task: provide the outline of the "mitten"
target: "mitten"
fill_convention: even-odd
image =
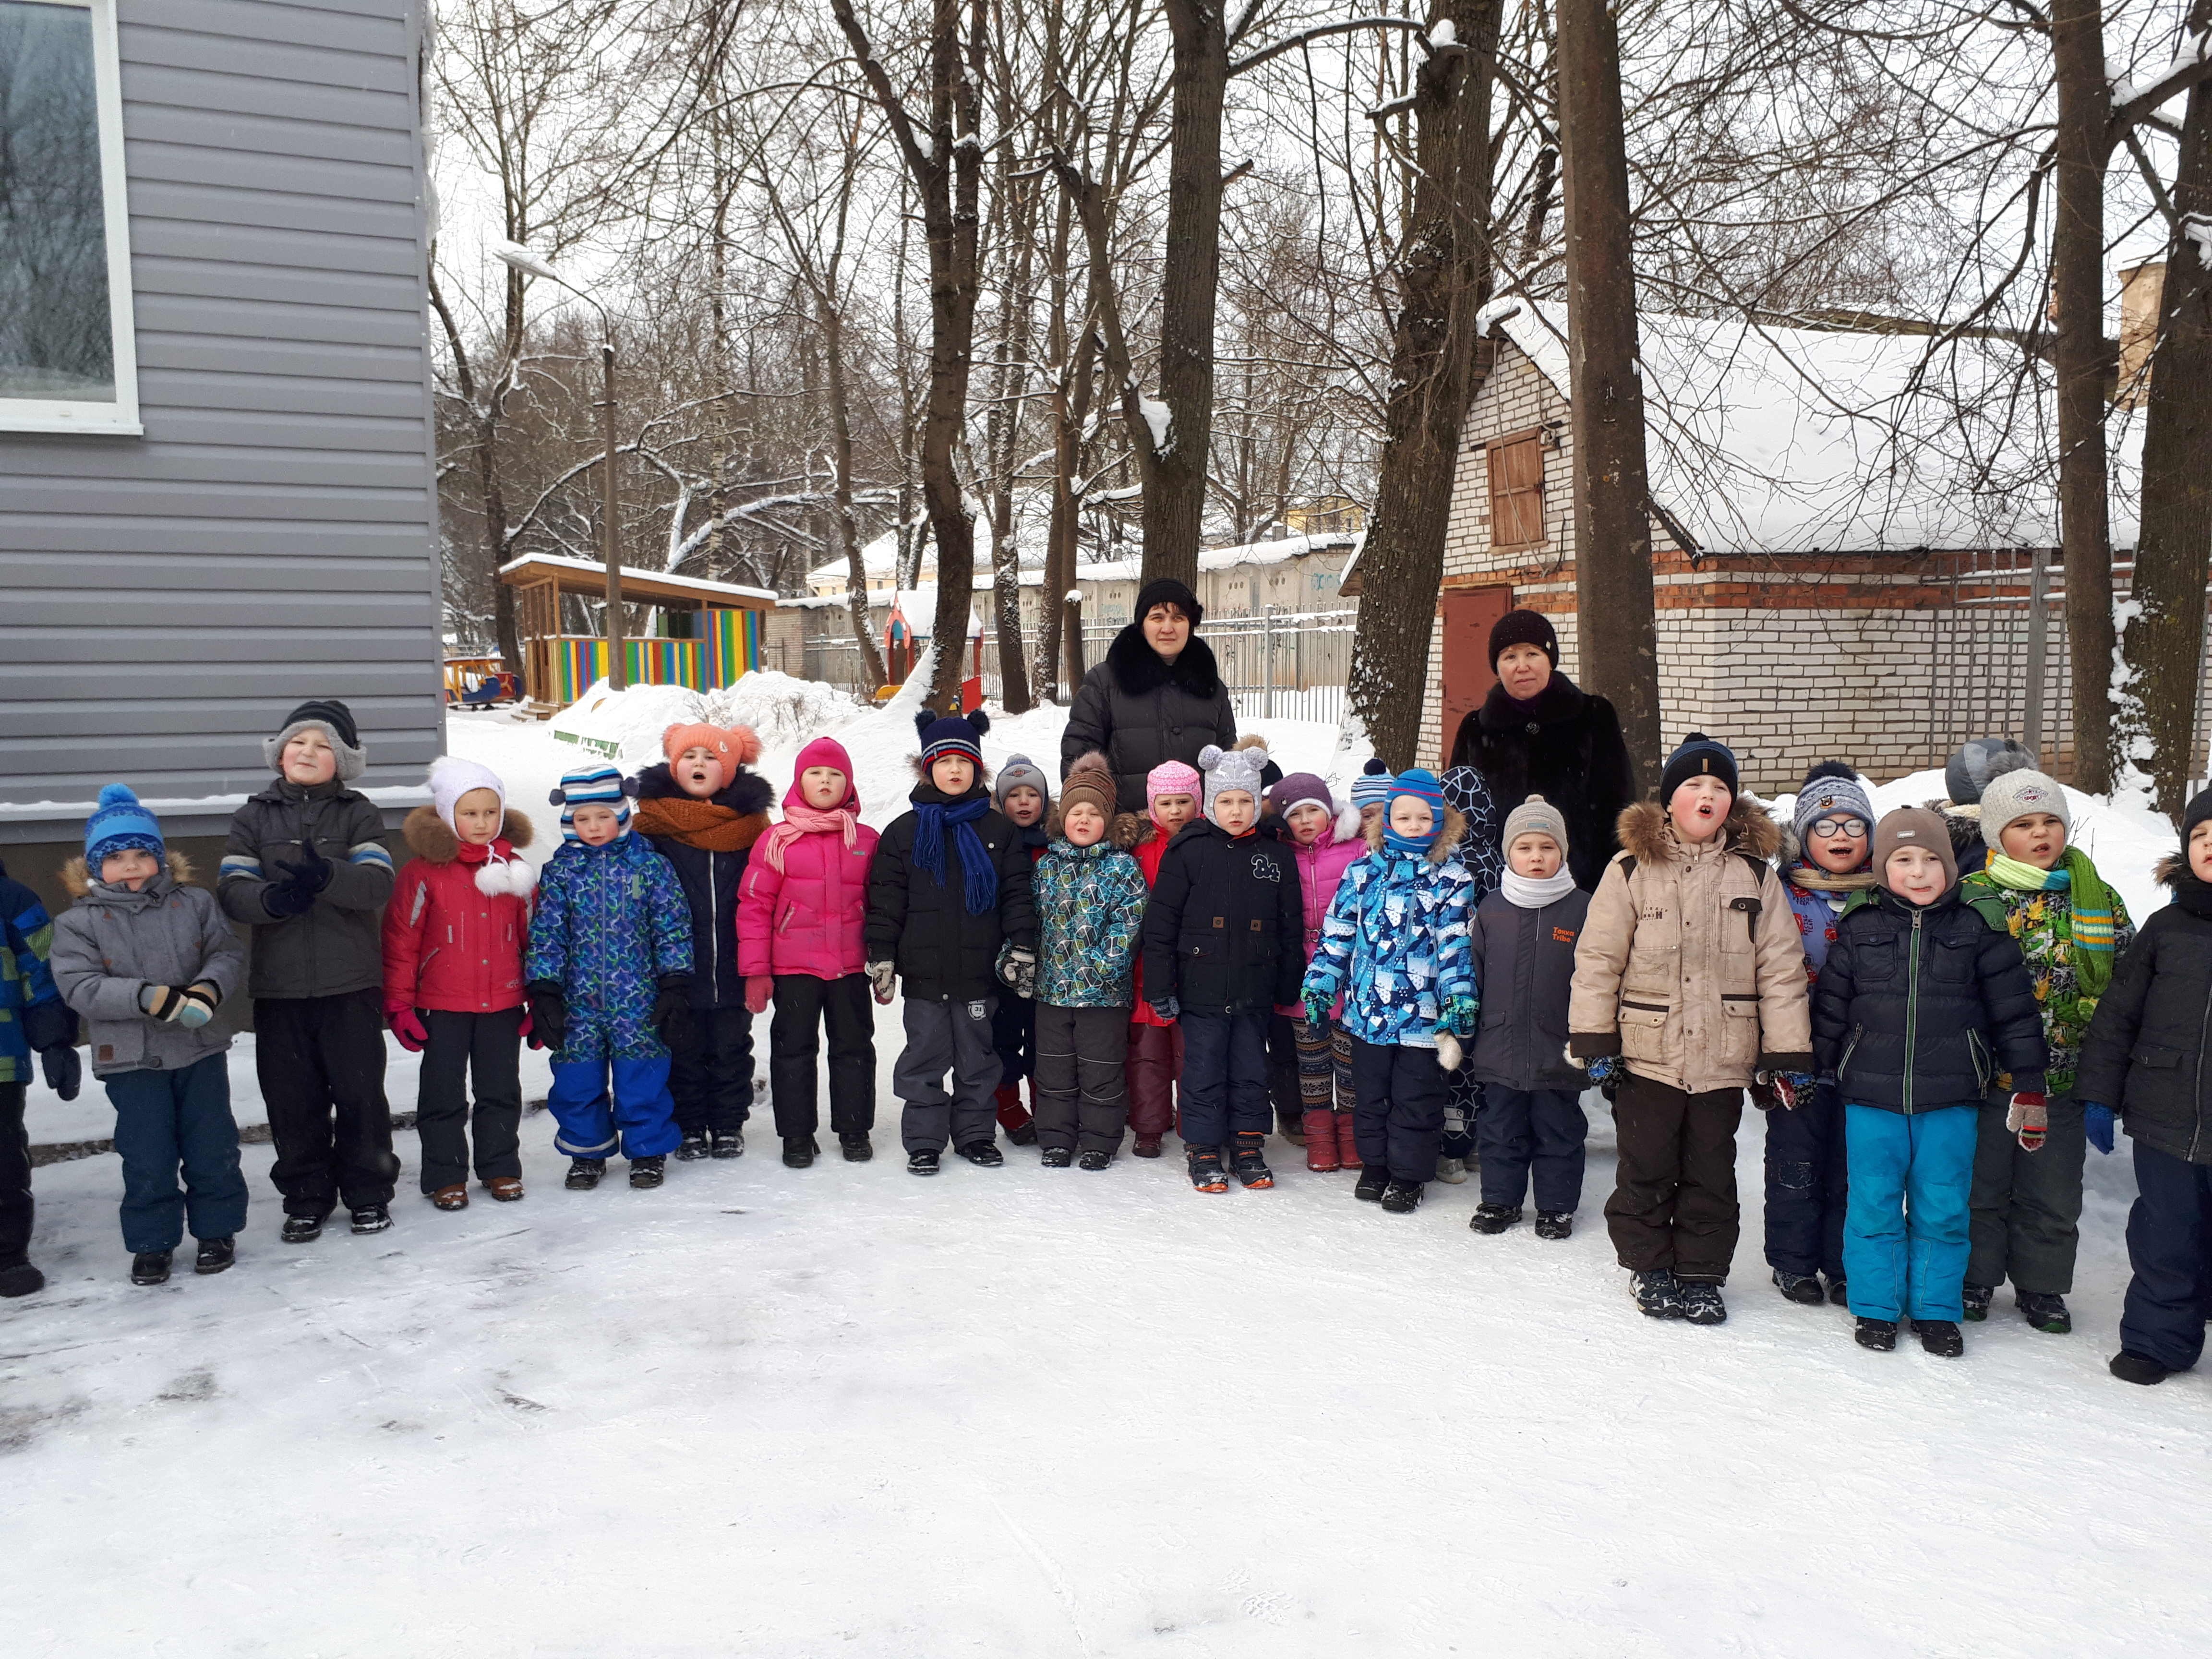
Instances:
[[[179,1024],[194,1028],[204,1025],[212,1018],[222,1000],[222,992],[211,981],[197,981],[183,993],[184,1000],[176,1016]]]
[[[50,1046],[40,1052],[41,1066],[46,1084],[64,1102],[73,1101],[78,1095],[82,1079],[82,1060],[74,1046],[70,1044]]]
[[[566,999],[558,982],[550,981],[535,981],[526,988],[533,1046],[557,1052],[565,1046]]]
[[[865,970],[871,982],[874,1000],[880,1005],[888,1005],[892,1000],[895,989],[896,963],[890,961],[867,963]]]
[[[285,871],[287,881],[301,888],[311,896],[319,894],[330,885],[333,874],[332,865],[323,857],[311,842],[303,841],[301,844],[302,857],[295,862],[280,862],[280,867]]]
[[[1179,1000],[1172,994],[1163,999],[1149,1000],[1149,1006],[1157,1018],[1164,1023],[1172,1024],[1178,1020],[1180,1011]]]
[[[1583,1063],[1591,1084],[1608,1091],[1616,1085],[1621,1068],[1618,1056],[1606,1055],[1589,1058]]]
[[[387,1024],[404,1048],[411,1053],[419,1053],[427,1042],[428,1032],[418,1012],[411,1007],[403,1006],[387,1010]]]
[[[757,975],[746,976],[744,1002],[749,1013],[758,1015],[767,1009],[772,999],[775,987],[773,975]]]
[[[1316,1028],[1327,1027],[1334,996],[1328,992],[1309,988],[1304,990],[1302,1000],[1308,1024]]]
[[[1796,1109],[1811,1103],[1815,1080],[1811,1074],[1795,1072],[1761,1073],[1762,1079],[1769,1085],[1778,1103],[1785,1109]]]
[[[2007,1116],[2007,1127],[2016,1133],[2019,1144],[2023,1150],[2033,1152],[2042,1148],[2047,1134],[2047,1100],[2043,1093],[2020,1091],[2012,1094]]]
[[[1021,998],[1034,998],[1037,976],[1036,957],[1033,949],[1010,942],[1002,948],[997,965],[998,977]]]
[[[1441,1027],[1457,1037],[1465,1038],[1474,1035],[1480,1005],[1474,996],[1462,994],[1448,997],[1443,1003]]]
[[[1436,1033],[1439,1067],[1447,1073],[1456,1071],[1463,1057],[1461,1042],[1448,1030]]]
[[[2086,1102],[2082,1107],[2084,1127],[2089,1144],[2095,1146],[2101,1153],[2110,1155],[2114,1149],[2115,1114],[2111,1107]]]
[[[688,1022],[691,976],[685,973],[671,973],[659,975],[658,993],[648,1019],[663,1044],[672,1047]]]
[[[285,919],[301,915],[311,908],[315,900],[315,890],[297,881],[289,872],[284,875],[270,881],[262,892],[262,905],[272,918]]]
[[[152,1018],[167,1022],[175,1022],[185,1000],[185,992],[178,988],[149,983],[143,987],[138,997],[138,1004],[143,1012]]]

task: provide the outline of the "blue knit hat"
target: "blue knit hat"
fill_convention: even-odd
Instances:
[[[1386,764],[1378,758],[1371,758],[1366,763],[1362,775],[1354,780],[1350,789],[1350,798],[1354,807],[1363,811],[1366,806],[1387,804],[1392,784],[1392,779]]]
[[[574,827],[574,809],[582,805],[605,805],[615,809],[618,823],[618,833],[628,833],[631,817],[630,797],[636,790],[635,781],[625,778],[616,766],[604,762],[573,769],[563,774],[560,785],[550,793],[549,801],[563,807],[560,821],[565,840],[578,841]]]
[[[980,708],[964,716],[949,714],[940,717],[933,710],[923,708],[915,717],[921,744],[921,759],[925,770],[939,755],[961,753],[981,766],[981,738],[991,726],[988,716]]]
[[[118,781],[101,787],[95,809],[86,821],[84,840],[86,859],[91,872],[96,878],[101,861],[110,854],[133,849],[149,851],[158,861],[165,859],[166,850],[158,819],[140,803],[131,788]]]
[[[1416,767],[1389,779],[1386,810],[1401,798],[1412,798],[1425,802],[1431,811],[1430,829],[1425,835],[1404,836],[1389,824],[1387,815],[1382,825],[1385,846],[1401,852],[1420,851],[1432,845],[1444,827],[1445,804],[1441,781],[1432,772]]]

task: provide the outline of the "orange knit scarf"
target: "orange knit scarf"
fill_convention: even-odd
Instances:
[[[769,825],[765,813],[741,814],[732,808],[687,797],[653,798],[637,803],[635,828],[644,835],[666,836],[698,849],[719,853],[736,853],[748,850]]]

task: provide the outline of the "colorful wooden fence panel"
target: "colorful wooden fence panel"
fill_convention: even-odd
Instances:
[[[684,639],[658,636],[625,640],[629,681],[633,684],[677,684],[702,691],[725,687],[759,665],[764,630],[763,613],[731,609],[708,611],[706,638]],[[593,636],[559,636],[542,642],[550,651],[554,698],[562,707],[574,702],[606,674],[610,659],[605,640]]]
[[[725,687],[760,665],[765,625],[765,613],[753,611],[710,608],[704,612],[707,684],[702,690]]]

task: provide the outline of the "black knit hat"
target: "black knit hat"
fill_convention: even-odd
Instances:
[[[1559,645],[1554,628],[1547,617],[1537,611],[1518,608],[1500,617],[1491,630],[1488,641],[1489,665],[1493,673],[1502,650],[1516,644],[1536,645],[1544,650],[1555,670],[1559,662]]]
[[[1188,619],[1194,630],[1202,623],[1204,609],[1188,586],[1176,579],[1162,577],[1146,583],[1137,595],[1133,613],[1134,619],[1140,623],[1153,607],[1163,604],[1174,605]]]
[[[1739,791],[1737,759],[1727,745],[1700,732],[1692,732],[1668,759],[1662,775],[1658,799],[1662,805],[1669,802],[1675,790],[1686,781],[1700,775],[1717,776],[1734,797]]]
[[[2187,803],[2182,820],[2180,833],[2183,845],[2185,849],[2193,830],[2200,823],[2212,819],[2212,787],[2200,792]]]
[[[315,699],[301,703],[289,714],[275,736],[264,739],[264,758],[272,771],[282,771],[281,758],[285,744],[301,729],[320,727],[337,754],[336,776],[343,781],[359,777],[365,769],[365,757],[351,712],[344,702],[333,699]]]

